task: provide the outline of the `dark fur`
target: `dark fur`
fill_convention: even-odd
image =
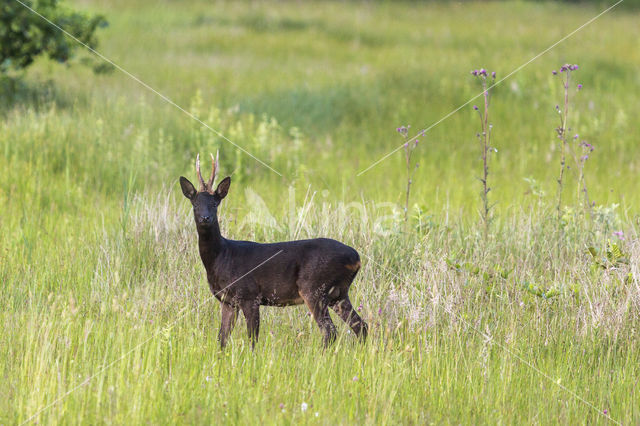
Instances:
[[[336,331],[328,312],[329,306],[345,321],[362,340],[366,339],[368,327],[353,308],[348,296],[349,288],[360,267],[360,259],[356,250],[335,240],[323,238],[266,244],[247,241],[236,241],[222,238],[217,217],[217,208],[229,191],[230,177],[223,179],[213,193],[206,191],[198,192],[186,178],[180,177],[182,192],[192,203],[199,240],[199,249],[211,291],[221,303],[222,319],[219,335],[220,345],[224,347],[240,310],[245,315],[249,335],[254,346],[258,338],[259,328],[259,305],[285,306],[305,303],[312,313],[315,320],[323,333],[325,347],[335,339]],[[272,256],[274,257],[247,275],[242,277]]]

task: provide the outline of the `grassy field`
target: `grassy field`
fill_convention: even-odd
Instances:
[[[482,91],[468,71],[485,66],[502,78],[599,13],[604,7],[525,2],[439,3],[172,2],[84,0],[69,2],[76,8],[105,14],[111,25],[99,33],[99,51],[274,168],[281,177],[118,71],[97,75],[79,64],[69,67],[40,59],[18,83],[2,82],[0,110],[0,275],[3,332],[0,336],[0,425],[31,421],[48,424],[292,423],[347,424],[640,423],[640,208],[638,139],[640,134],[639,11],[609,12],[493,88],[491,103],[492,141],[498,151],[489,160],[493,220],[487,232],[481,222],[479,120],[470,103],[427,132],[412,155],[420,164],[413,179],[408,223],[402,219],[407,180],[402,150],[358,177],[358,173],[404,142],[395,128],[411,124],[411,135],[437,121]],[[234,178],[221,212],[223,234],[231,238],[270,241],[323,236],[339,239],[359,250],[364,266],[351,288],[352,299],[370,325],[370,340],[361,346],[335,316],[340,338],[332,348],[323,352],[320,333],[304,307],[263,308],[260,342],[252,353],[240,320],[224,353],[218,349],[219,306],[208,291],[189,203],[179,191],[178,175],[195,180],[194,157],[220,149],[222,172]],[[569,127],[595,147],[583,169],[593,207],[585,210],[577,187],[578,171],[570,159],[559,222],[556,208],[561,147],[555,134],[564,89],[550,71],[574,62]]]

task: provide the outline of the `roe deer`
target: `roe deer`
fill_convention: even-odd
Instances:
[[[212,173],[208,183],[201,177],[199,155],[196,159],[196,170],[200,185],[198,192],[188,179],[180,176],[180,183],[183,195],[191,201],[199,240],[199,252],[206,271],[210,290],[221,303],[222,319],[218,339],[223,348],[235,324],[239,309],[244,314],[250,339],[253,347],[258,339],[259,329],[259,305],[274,306],[287,306],[305,303],[322,332],[324,345],[328,346],[336,338],[336,330],[328,311],[329,306],[345,321],[362,341],[366,339],[368,327],[353,308],[348,295],[349,288],[361,265],[359,255],[356,250],[335,240],[322,238],[265,244],[255,242],[230,240],[221,236],[217,215],[218,207],[227,194],[230,186],[231,178],[226,176],[214,190],[213,185],[218,165],[218,156],[212,158]]]

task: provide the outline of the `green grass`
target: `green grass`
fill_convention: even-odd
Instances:
[[[11,90],[4,81],[0,109],[0,265],[2,334],[0,338],[0,424],[21,423],[60,397],[65,397],[34,418],[40,423],[319,423],[324,424],[421,423],[607,423],[602,410],[621,423],[639,423],[640,194],[637,189],[640,92],[637,11],[609,13],[508,79],[494,91],[491,110],[497,156],[492,157],[490,181],[495,220],[486,239],[480,222],[480,148],[475,136],[480,124],[469,105],[429,131],[414,154],[421,163],[412,186],[410,224],[402,223],[405,177],[401,152],[357,178],[357,173],[403,142],[395,128],[410,123],[415,130],[433,123],[481,91],[468,71],[483,66],[503,76],[600,12],[595,6],[546,3],[234,3],[115,2],[79,1],[74,6],[106,14],[111,25],[99,34],[101,52],[282,173],[276,175],[118,71],[97,75],[77,64],[70,68],[41,59]],[[177,176],[194,178],[193,157],[220,149],[223,173],[233,174],[233,185],[221,211],[224,234],[232,238],[268,241],[325,236],[345,241],[361,252],[364,267],[352,286],[352,299],[372,328],[369,342],[359,346],[341,323],[338,343],[323,353],[320,334],[303,307],[263,308],[260,343],[252,353],[241,320],[226,351],[218,350],[219,307],[207,288],[188,203],[178,189]],[[555,220],[556,180],[560,170],[554,106],[561,102],[561,88],[550,72],[566,62],[581,64],[574,77],[585,86],[572,102],[572,129],[597,147],[586,166],[587,185],[596,208],[592,217],[577,207],[574,170],[569,170],[562,227]],[[599,266],[587,249],[593,246],[601,259],[616,244],[626,259]],[[534,191],[524,178],[536,179]],[[612,232],[624,231],[621,241]]]

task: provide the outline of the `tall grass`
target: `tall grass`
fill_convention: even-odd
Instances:
[[[353,299],[372,328],[369,343],[359,346],[343,325],[338,343],[324,354],[321,349],[320,334],[304,308],[263,309],[264,323],[258,348],[252,354],[242,325],[233,334],[229,349],[220,353],[215,338],[219,311],[207,288],[195,248],[196,243],[188,208],[173,194],[157,196],[136,196],[132,202],[127,233],[114,226],[75,242],[78,252],[74,257],[52,239],[44,239],[37,249],[61,254],[64,260],[45,266],[36,261],[21,268],[3,268],[3,280],[14,284],[4,297],[6,331],[2,338],[6,353],[4,372],[8,385],[2,409],[5,421],[19,421],[134,348],[131,353],[42,414],[41,421],[123,422],[206,421],[283,421],[312,420],[318,411],[318,422],[447,421],[482,422],[494,419],[520,423],[534,418],[540,423],[604,420],[599,414],[514,358],[505,348],[519,355],[617,420],[632,422],[638,420],[636,385],[638,366],[637,310],[640,302],[637,284],[638,244],[619,244],[630,258],[630,265],[602,270],[582,248],[590,244],[602,251],[604,227],[597,224],[566,240],[560,257],[552,256],[554,222],[537,219],[553,216],[553,210],[515,211],[511,220],[496,220],[494,238],[487,247],[480,229],[462,222],[429,226],[426,232],[408,235],[396,230],[404,221],[375,221],[374,206],[361,206],[369,221],[352,214],[337,221],[344,206],[334,206],[328,217],[319,204],[307,212],[300,236],[329,235],[359,247],[366,264],[353,289]],[[225,209],[223,227],[227,236],[285,240],[290,232],[267,227],[234,233],[233,200]],[[626,232],[629,239],[637,242],[637,226]],[[306,413],[299,408],[303,402],[311,406]],[[625,280],[630,271],[635,281]]]
[[[490,233],[478,225],[481,206],[473,170],[480,170],[472,109],[462,111],[432,130],[413,153],[420,166],[412,177],[411,200],[404,223],[406,168],[400,153],[358,178],[354,175],[399,143],[394,131],[400,123],[431,123],[477,93],[467,73],[479,62],[506,73],[596,13],[595,8],[526,3],[452,5],[223,3],[157,6],[153,3],[82,3],[107,15],[112,25],[102,38],[102,51],[284,174],[278,177],[118,74],[94,76],[78,66],[67,70],[43,61],[27,74],[24,85],[0,111],[0,273],[3,332],[0,336],[0,423],[20,423],[65,394],[34,419],[41,423],[497,423],[605,423],[608,416],[624,423],[638,423],[640,264],[636,146],[638,123],[631,119],[638,108],[637,49],[631,49],[637,13],[606,16],[494,90],[491,108],[499,154],[492,158],[492,200],[497,201]],[[324,236],[338,239],[359,249],[364,265],[352,288],[352,299],[370,325],[371,339],[360,346],[341,323],[338,343],[323,353],[320,334],[304,307],[263,309],[262,336],[252,353],[240,321],[225,352],[218,351],[219,307],[211,298],[196,248],[196,235],[188,205],[178,193],[177,176],[192,176],[194,155],[221,148],[221,170],[234,178],[220,216],[225,237],[269,241]],[[579,62],[583,92],[572,108],[572,126],[596,144],[598,151],[586,173],[595,207],[588,217],[567,201],[558,229],[555,208],[557,146],[552,130],[558,93],[549,70],[569,60]],[[53,80],[46,93],[37,88],[48,78]],[[573,390],[593,407],[558,386]],[[544,377],[513,354],[544,372]]]

